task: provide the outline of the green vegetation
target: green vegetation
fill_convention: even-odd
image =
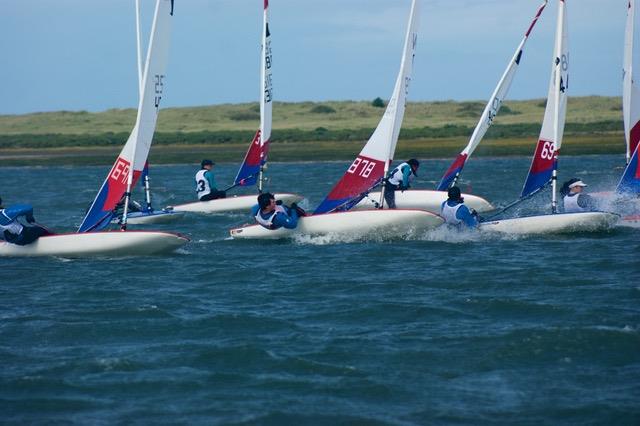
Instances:
[[[52,160],[58,163],[110,163],[126,140],[135,120],[135,109],[114,109],[98,113],[62,111],[58,112],[0,116],[0,165],[37,164]],[[356,154],[373,131],[381,115],[381,109],[374,105],[379,98],[371,102],[274,103],[271,160],[288,161],[306,159],[350,159]],[[181,163],[199,161],[200,155],[213,153],[221,161],[240,161],[259,124],[259,107],[257,103],[167,109],[161,111],[150,161]],[[460,102],[447,101],[408,103],[396,157],[414,156],[422,158],[451,157],[464,147],[484,107],[481,101]],[[562,151],[567,154],[622,153],[624,148],[620,98],[611,97],[570,98]],[[474,155],[530,155],[539,132],[544,110],[544,100],[505,102],[483,143]]]

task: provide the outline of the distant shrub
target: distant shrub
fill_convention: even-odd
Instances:
[[[325,133],[329,130],[323,127],[317,127],[314,131],[318,133]]]
[[[310,111],[311,113],[322,114],[326,114],[335,113],[336,111],[335,109],[330,106],[321,104],[314,106]]]
[[[519,111],[515,110],[513,110],[506,105],[502,105],[500,109],[499,114],[504,115],[518,115],[523,114]]]
[[[371,105],[374,107],[382,108],[385,107],[385,103],[379,96],[372,101]]]
[[[619,105],[613,106],[609,109],[612,111],[622,111],[622,105],[621,104]]]
[[[259,120],[260,118],[260,114],[254,111],[243,111],[233,112],[228,115],[229,119],[233,120],[234,121],[240,121]]]
[[[545,100],[541,102],[537,104],[536,105],[536,106],[542,108],[546,108],[547,100]]]
[[[457,116],[462,117],[474,117],[478,116],[483,113],[484,108],[484,104],[477,102],[461,102],[457,110]]]

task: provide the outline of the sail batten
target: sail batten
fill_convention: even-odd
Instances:
[[[442,191],[448,189],[454,182],[460,174],[467,160],[475,150],[492,124],[494,119],[497,115],[512,83],[519,66],[526,42],[540,16],[547,4],[546,0],[539,7],[524,36],[520,42],[484,109],[482,114],[473,132],[467,145],[454,160],[443,176],[436,190]]]
[[[367,191],[380,182],[385,175],[393,158],[406,106],[406,99],[411,81],[416,48],[417,44],[418,10],[417,0],[412,0],[404,46],[400,67],[392,95],[381,119],[373,133],[359,154],[340,180],[316,209],[314,214],[320,214],[330,212],[336,209],[347,210],[357,203]]]
[[[123,199],[128,187],[134,186],[141,174],[148,157],[156,124],[159,108],[164,92],[166,66],[168,59],[168,53],[173,5],[173,0],[157,0],[142,80],[136,123],[126,143],[108,174],[102,186],[79,228],[77,232],[88,232],[102,229],[107,226],[113,216],[116,207]]]

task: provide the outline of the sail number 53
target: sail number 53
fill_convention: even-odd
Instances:
[[[356,174],[364,178],[368,178],[376,165],[375,161],[368,160],[358,157],[354,161],[347,171],[347,173]]]

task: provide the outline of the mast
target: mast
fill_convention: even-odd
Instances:
[[[558,154],[561,146],[564,128],[567,97],[565,92],[568,88],[568,73],[569,63],[566,28],[565,5],[565,0],[560,0],[558,4],[558,10],[557,27],[555,47],[554,51],[556,52],[554,81],[555,89],[554,94],[555,112],[553,124],[554,142],[554,152],[552,178],[552,213],[557,213],[557,172]]]
[[[268,0],[264,0],[262,41],[261,70],[260,112],[261,116],[260,133],[260,142],[262,146],[270,142],[272,121],[272,90],[273,92],[271,67],[272,63],[271,37],[269,26],[269,7]],[[265,163],[266,161],[267,148],[261,149],[261,159],[258,183],[258,191],[262,194],[263,187]]]

